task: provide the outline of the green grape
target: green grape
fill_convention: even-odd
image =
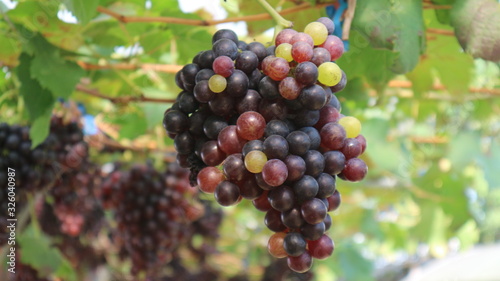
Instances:
[[[361,130],[361,125],[360,121],[356,118],[351,116],[345,116],[339,120],[339,124],[345,129],[347,138],[354,138],[358,136],[360,134]]]
[[[336,63],[332,62],[326,62],[321,64],[318,68],[318,74],[319,74],[318,78],[319,82],[329,87],[334,86],[339,83],[342,77],[342,71],[338,65]]]
[[[276,47],[275,51],[275,55],[278,57],[284,58],[285,60],[289,62],[293,61],[292,52],[291,54],[292,46],[292,45],[288,43],[283,43]]]
[[[323,23],[317,22],[311,22],[305,27],[304,32],[304,33],[308,34],[312,37],[313,41],[316,46],[321,44],[324,43],[328,35],[328,31],[326,27]]]
[[[219,93],[225,90],[227,85],[227,81],[226,80],[223,76],[217,74],[215,75],[214,75],[209,79],[208,84],[211,91],[215,93]]]
[[[254,151],[251,151],[246,155],[244,161],[246,169],[252,173],[261,173],[264,166],[267,161],[267,157],[265,153],[261,151],[257,150],[252,150]]]

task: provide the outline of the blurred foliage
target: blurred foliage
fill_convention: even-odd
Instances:
[[[485,0],[471,1],[377,1],[359,0],[350,36],[350,48],[338,62],[349,78],[348,87],[338,95],[347,114],[356,116],[364,123],[362,132],[368,141],[368,148],[364,158],[369,165],[369,174],[363,182],[352,184],[339,181],[343,202],[340,209],[332,214],[333,225],[329,233],[336,243],[336,251],[330,259],[316,262],[314,269],[318,280],[375,280],[378,272],[388,265],[413,258],[422,259],[444,257],[458,248],[462,250],[479,243],[500,241],[500,133],[500,72],[498,64],[483,59],[495,60],[498,53],[498,2]],[[84,0],[47,1],[21,0],[11,9],[0,1],[0,64],[3,68],[0,77],[0,118],[10,123],[32,124],[31,136],[38,144],[47,134],[49,116],[57,98],[70,99],[84,104],[88,112],[112,128],[110,136],[123,145],[137,144],[145,146],[145,150],[115,154],[111,159],[127,161],[141,157],[161,158],[157,151],[169,148],[172,144],[161,128],[162,113],[170,104],[149,102],[115,102],[74,90],[77,83],[112,98],[145,96],[153,98],[174,99],[178,93],[173,74],[143,67],[146,63],[180,65],[190,62],[193,56],[211,46],[211,36],[218,26],[195,26],[152,21],[125,23],[96,10],[99,5],[121,15],[151,17],[167,16],[188,19],[212,19],[212,14],[202,10],[192,13],[182,13],[176,0]],[[263,224],[263,216],[248,201],[226,210],[227,215],[221,233],[219,251],[210,261],[229,276],[245,271],[253,278],[260,276],[264,266],[271,260],[266,250],[267,239],[271,234]],[[25,259],[36,266],[67,272],[56,253],[47,249],[46,236],[34,237],[30,227],[18,238],[32,250]],[[228,0],[221,3],[231,18],[266,12],[256,1]],[[246,21],[246,33],[241,40],[268,42],[272,40],[265,31],[275,26],[272,20]],[[286,16],[298,31],[308,23],[325,14],[322,8],[310,7]],[[471,7],[484,9],[483,4],[492,8],[485,12],[497,23],[493,28],[487,20],[477,22]],[[300,5],[301,1],[276,1],[269,2],[279,10]],[[430,4],[453,5],[452,9],[427,9]],[[133,69],[103,67],[118,64],[136,65]],[[95,159],[110,162],[110,157],[93,153]],[[104,66],[98,69],[83,69],[81,65]],[[487,48],[488,41],[497,44]],[[454,28],[459,37],[453,36]]]

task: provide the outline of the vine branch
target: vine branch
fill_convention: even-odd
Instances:
[[[258,3],[266,10],[276,23],[277,24],[285,28],[288,28],[293,26],[293,24],[292,22],[287,20],[280,15],[266,0],[257,0]]]
[[[454,32],[451,30],[439,29],[431,28],[427,28],[426,31],[427,33],[443,35],[450,36],[455,36]]]
[[[180,65],[154,64],[150,63],[134,64],[126,63],[106,64],[102,65],[98,64],[93,64],[81,61],[77,61],[77,64],[82,68],[86,70],[101,70],[105,69],[128,70],[135,70],[139,69],[156,71],[158,72],[173,73],[177,73],[184,66]]]
[[[108,100],[114,103],[121,104],[119,103],[141,102],[145,102],[168,103],[174,103],[176,99],[169,99],[153,98],[147,97],[142,94],[138,96],[132,96],[112,97],[108,96],[95,89],[91,89],[80,83],[76,85],[75,90],[92,96],[97,97]]]
[[[250,21],[257,21],[270,19],[274,18],[268,13],[264,13],[246,16],[232,17],[220,20],[199,20],[169,17],[132,16],[128,16],[122,15],[100,5],[97,9],[98,12],[108,15],[123,23],[140,22],[156,22],[187,25],[198,26],[211,26],[223,23],[243,21],[249,22]],[[289,14],[299,12],[303,10],[314,8],[315,9],[320,9],[333,4],[331,3],[325,3],[313,5],[309,3],[304,3],[297,6],[285,9],[279,12],[275,11],[280,17]]]

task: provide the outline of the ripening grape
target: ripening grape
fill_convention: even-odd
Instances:
[[[275,54],[278,57],[284,58],[285,60],[289,62],[293,61],[293,58],[291,53],[292,49],[292,45],[288,43],[283,43],[276,47]]]
[[[304,33],[308,34],[312,37],[314,44],[315,45],[319,45],[325,42],[326,39],[328,35],[328,31],[326,26],[322,23],[318,22],[311,22],[305,27],[304,32]]]
[[[235,68],[233,60],[227,56],[220,56],[214,59],[212,67],[214,72],[226,78],[230,76],[233,72]]]
[[[360,121],[356,118],[351,116],[344,116],[346,117],[342,117],[339,121],[339,124],[343,126],[346,132],[347,139],[348,138],[354,138],[358,136],[361,130],[361,125]]]
[[[209,80],[208,84],[211,91],[215,93],[219,93],[225,90],[227,86],[227,82],[225,78],[223,76],[216,74],[217,75],[213,75]]]
[[[266,123],[264,117],[260,113],[253,111],[247,111],[239,116],[237,120],[236,126],[238,134],[241,138],[248,140],[256,140],[261,138],[264,134]]]
[[[285,237],[287,234],[283,232],[278,232],[274,234],[269,238],[269,239],[267,248],[270,254],[275,257],[278,258],[282,258],[287,257],[287,254],[283,246],[283,241]]]
[[[275,45],[278,46],[279,46],[284,43],[291,43],[291,40],[298,32],[293,29],[282,29],[284,30],[280,31],[276,37],[275,41]]]
[[[314,52],[313,51],[313,47],[309,44],[307,43],[302,41],[298,41],[292,45],[292,56],[295,61],[299,63],[311,60],[313,56]],[[340,77],[339,80],[340,82]]]
[[[246,154],[244,162],[246,167],[249,172],[254,173],[261,173],[263,168],[267,161],[267,157],[266,154],[261,151],[257,150],[253,150]]]
[[[203,168],[199,173],[198,172],[197,181],[199,189],[206,193],[213,193],[215,190],[218,184],[224,180],[224,176],[222,172],[222,171],[215,167],[209,167],[211,166]]]
[[[342,71],[339,66],[335,63],[331,62],[325,62],[318,67],[318,80],[323,84],[330,87],[335,85],[339,83],[342,77]]]

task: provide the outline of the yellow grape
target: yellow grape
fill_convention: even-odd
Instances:
[[[337,85],[340,81],[342,77],[342,71],[338,65],[336,63],[332,62],[323,62],[318,68],[318,78],[319,82],[329,87]]]
[[[292,51],[292,45],[288,43],[281,43],[283,44],[278,45],[275,50],[275,55],[278,57],[284,58],[286,61],[291,62],[293,59],[291,49]]]
[[[305,27],[304,32],[304,33],[309,34],[312,38],[315,46],[316,45],[320,45],[325,42],[326,39],[328,35],[328,31],[326,27],[323,23],[317,22],[311,22]]]
[[[361,125],[360,121],[356,118],[351,116],[345,116],[339,120],[339,124],[345,129],[347,138],[354,138],[358,136],[360,134],[361,130]]]
[[[263,167],[267,161],[268,160],[266,155],[264,152],[257,150],[253,150],[248,153],[245,157],[244,162],[246,169],[252,173],[261,173],[263,168]]]
[[[211,91],[215,93],[219,93],[225,90],[227,83],[226,79],[223,76],[216,74],[209,78],[208,84]]]

